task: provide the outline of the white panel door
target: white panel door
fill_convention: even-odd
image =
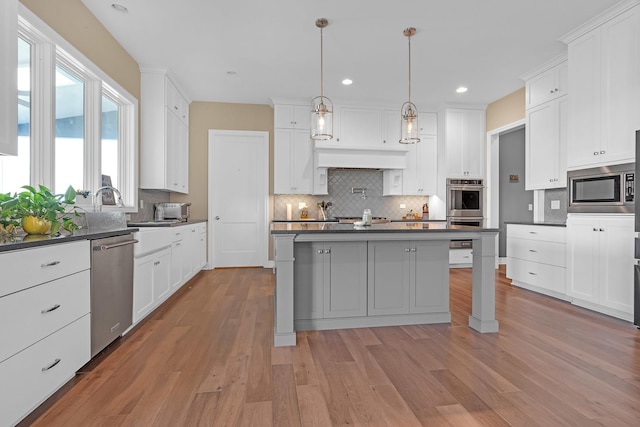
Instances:
[[[209,247],[212,255],[212,267],[265,266],[267,259],[268,236],[267,217],[268,187],[269,180],[268,171],[268,132],[209,130],[209,219],[212,229]]]

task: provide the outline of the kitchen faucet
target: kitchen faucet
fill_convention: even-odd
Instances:
[[[97,206],[98,208],[98,197],[102,191],[108,190],[112,190],[117,196],[117,206],[121,207],[125,207],[120,191],[114,187],[110,186],[103,186],[98,189],[94,194],[93,207],[93,211],[96,212],[98,211]],[[102,203],[99,203],[100,209],[99,211],[102,211]]]

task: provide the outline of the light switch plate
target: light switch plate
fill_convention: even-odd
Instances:
[[[560,209],[560,201],[558,200],[552,200],[551,203],[551,209],[553,210]]]
[[[528,204],[528,209],[529,211],[533,211],[533,204]]]

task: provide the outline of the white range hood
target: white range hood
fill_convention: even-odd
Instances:
[[[391,169],[406,169],[406,156],[408,149],[402,147],[394,148],[375,148],[360,146],[333,146],[317,144],[315,148],[315,167],[320,168]]]

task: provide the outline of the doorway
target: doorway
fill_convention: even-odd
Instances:
[[[498,184],[498,206],[499,228],[499,258],[506,258],[506,222],[533,222],[533,191],[525,191],[525,127],[499,134],[499,143],[498,166],[499,173]]]
[[[212,268],[226,267],[268,266],[268,196],[269,174],[269,132],[217,130],[209,130],[208,147],[208,180],[209,258]]]

